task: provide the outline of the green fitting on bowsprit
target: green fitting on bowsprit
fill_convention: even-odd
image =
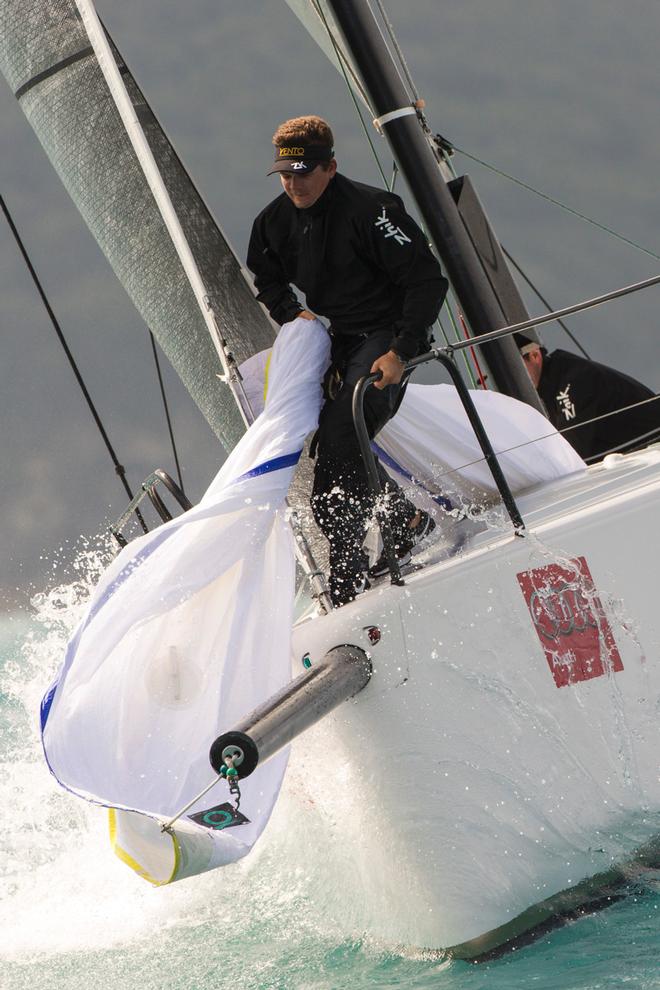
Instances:
[[[222,766],[220,771],[221,777],[229,779],[233,779],[238,777],[238,773],[236,769],[232,767]]]

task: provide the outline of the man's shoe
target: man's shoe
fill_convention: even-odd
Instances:
[[[370,589],[371,585],[367,577],[363,575],[351,583],[345,582],[334,581],[331,575],[330,580],[330,594],[332,602],[334,608],[338,608],[354,600],[361,594]]]
[[[420,520],[414,528],[407,528],[395,548],[395,551],[400,568],[411,560],[413,548],[418,545],[431,534],[436,527],[435,522],[426,511],[420,510]],[[384,550],[374,564],[367,571],[369,577],[376,578],[389,573],[389,566]]]

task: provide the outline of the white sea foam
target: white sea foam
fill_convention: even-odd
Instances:
[[[294,773],[259,852],[244,864],[165,888],[153,888],[125,867],[112,853],[108,837],[107,810],[90,804],[62,789],[48,771],[40,742],[39,705],[62,660],[67,641],[80,619],[87,599],[107,558],[106,552],[87,549],[76,559],[76,580],[53,587],[32,597],[33,615],[16,616],[3,624],[0,654],[4,662],[3,721],[8,729],[3,733],[0,772],[0,807],[4,881],[0,895],[0,929],[3,933],[0,961],[26,962],[39,957],[109,949],[141,941],[180,926],[200,925],[210,920],[223,931],[239,923],[243,930],[263,924],[268,919],[297,918],[300,904],[315,901],[315,910],[305,912],[312,927],[323,912],[324,894],[319,895],[319,884],[328,892],[318,871],[318,847],[323,832],[314,803],[303,789],[301,775]],[[341,875],[341,850],[337,850],[337,875]]]
[[[0,928],[3,932],[2,959],[19,959],[42,953],[58,953],[116,945],[168,924],[182,897],[176,892],[166,898],[120,866],[111,851],[107,833],[107,811],[88,804],[63,790],[49,773],[41,747],[39,729],[39,704],[63,657],[66,642],[80,618],[85,602],[106,559],[105,553],[88,550],[76,559],[77,580],[56,586],[32,599],[35,616],[4,623],[5,712],[9,714],[9,730],[3,741],[0,809],[5,881],[0,902]]]
[[[152,888],[115,859],[108,843],[106,813],[65,792],[48,773],[38,737],[38,707],[104,560],[92,554],[80,567],[77,578],[34,598],[35,615],[16,618],[0,628],[3,680],[0,791],[2,887],[0,891],[0,983],[10,988],[29,986],[34,990],[112,985],[117,989],[238,985],[244,990],[287,986],[287,990],[380,985],[396,986],[477,987],[461,965],[364,939],[360,926],[373,898],[386,849],[381,847],[379,827],[355,789],[350,760],[337,750],[333,771],[322,779],[311,774],[319,750],[328,745],[325,726],[314,729],[296,749],[281,798],[261,842],[249,858],[238,865],[165,888]],[[527,985],[534,975],[520,956],[515,973],[510,967],[488,982],[495,988]],[[615,933],[605,917],[582,924],[601,955]],[[369,829],[374,853],[360,863],[352,853],[350,837],[354,829]],[[646,901],[629,920],[631,934],[641,922],[649,925],[657,900]],[[573,937],[569,931],[552,936],[558,953]],[[642,958],[639,965],[650,980],[654,965]],[[382,910],[397,911],[395,890]],[[71,958],[79,959],[75,977],[65,967]],[[623,947],[619,975],[631,962]],[[545,951],[544,944],[531,949],[533,960]],[[223,971],[227,982],[217,984],[214,972]],[[140,966],[139,977],[131,970],[132,960]],[[645,936],[653,945],[656,927]]]

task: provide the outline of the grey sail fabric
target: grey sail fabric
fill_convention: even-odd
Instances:
[[[368,101],[361,85],[360,75],[337,26],[331,9],[326,0],[286,0],[287,4],[311,36],[337,70],[342,73],[338,50],[340,51],[344,68],[350,80],[353,91],[368,105]]]
[[[219,381],[222,365],[190,285],[90,45],[73,0],[0,0],[0,67],[54,167],[121,282],[209,424],[225,446],[231,449],[245,429],[229,387]],[[200,272],[223,339],[239,363],[272,344],[275,333],[255,299],[238,262],[114,45],[114,57]]]

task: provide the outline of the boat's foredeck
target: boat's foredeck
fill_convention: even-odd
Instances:
[[[650,487],[660,487],[660,442],[641,451],[629,454],[613,454],[584,471],[537,486],[517,495],[516,500],[527,530],[532,533],[539,533],[581,514],[592,512],[615,499],[628,498]],[[430,545],[421,548],[403,574],[405,580],[414,579],[415,575],[435,568],[452,570],[462,562],[513,539],[512,524],[500,502],[467,518],[455,519],[451,514],[441,517]],[[390,581],[387,575],[373,583],[373,587],[360,598],[364,601],[375,591]],[[309,602],[299,613],[298,622],[317,614]]]

